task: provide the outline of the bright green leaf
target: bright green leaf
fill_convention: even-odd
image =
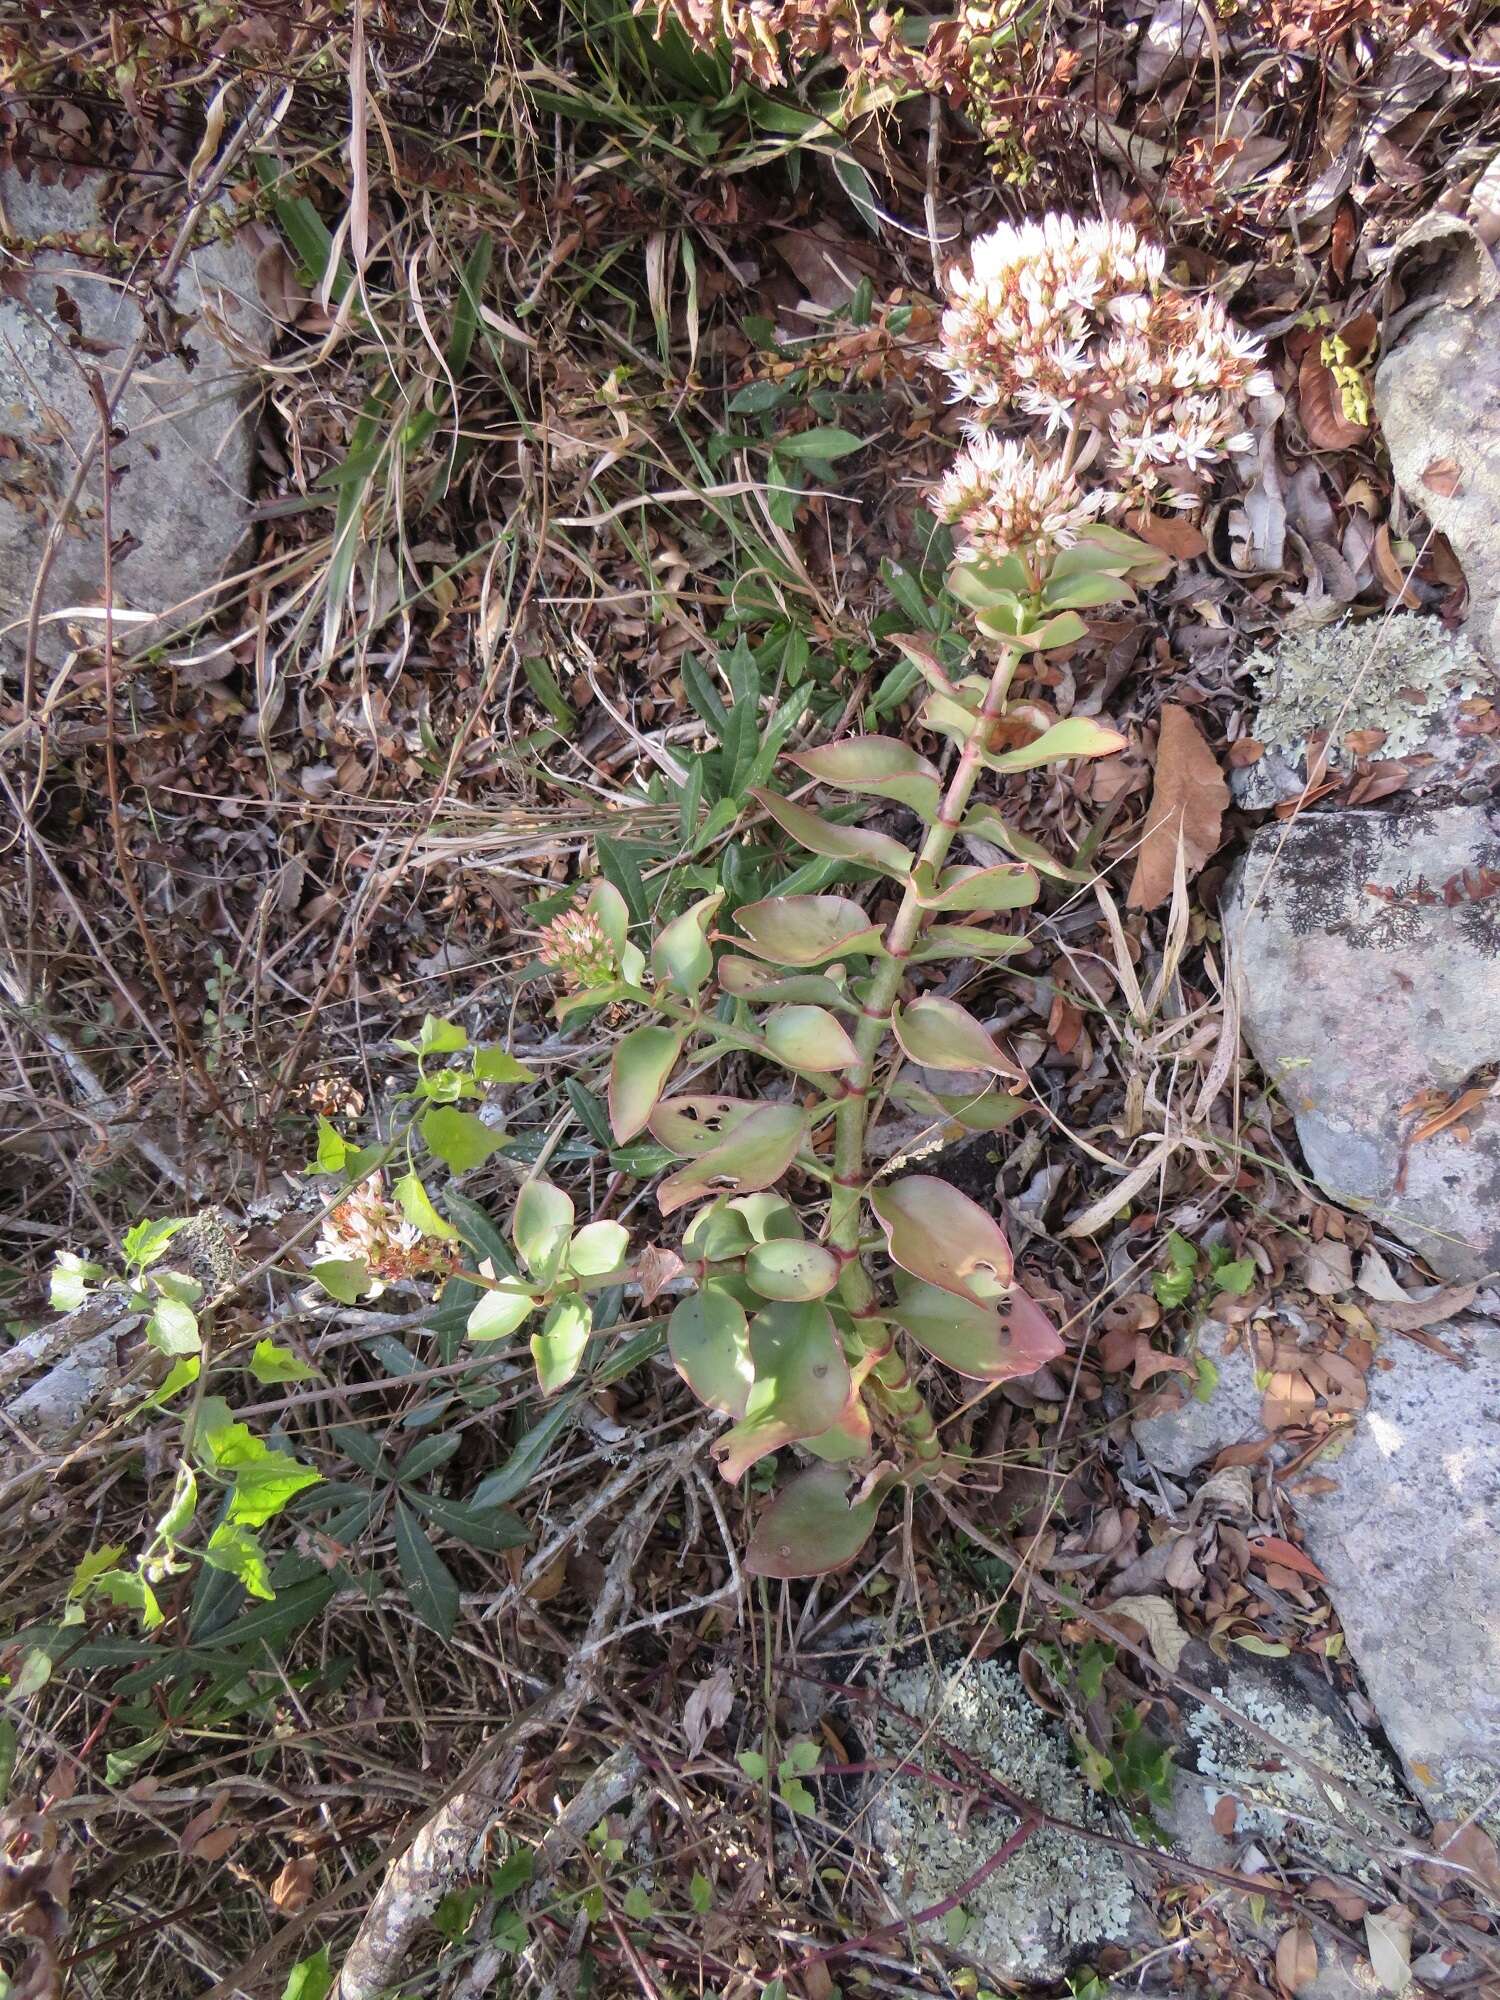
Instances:
[[[158,1351],[171,1355],[193,1354],[201,1351],[202,1341],[197,1318],[191,1307],[176,1299],[164,1297],[157,1300],[146,1326],[147,1339]]]
[[[458,1241],[458,1232],[434,1207],[420,1177],[415,1172],[408,1172],[394,1183],[393,1194],[406,1219],[424,1235],[448,1241]]]
[[[541,1331],[532,1337],[530,1343],[540,1387],[544,1395],[553,1395],[570,1381],[577,1372],[587,1347],[592,1321],[590,1302],[572,1294],[559,1300],[550,1311]]]
[[[69,1251],[61,1251],[56,1257],[50,1281],[49,1302],[54,1310],[69,1312],[81,1305],[88,1294],[91,1283],[104,1275],[104,1266],[86,1260]]]
[[[274,1598],[264,1552],[256,1538],[247,1528],[230,1520],[216,1527],[204,1549],[204,1559],[212,1567],[235,1576],[252,1597],[268,1601]]]
[[[472,1061],[473,1074],[481,1082],[495,1084],[533,1083],[537,1081],[536,1074],[499,1045],[480,1045],[474,1049]]]
[[[629,1249],[629,1233],[623,1225],[610,1219],[586,1224],[574,1233],[568,1245],[566,1259],[568,1269],[580,1278],[595,1279],[616,1271],[625,1262]]]
[[[256,1343],[249,1366],[251,1374],[258,1383],[267,1384],[302,1381],[315,1378],[317,1371],[305,1362],[289,1347],[281,1346],[269,1339],[262,1339]]]
[[[328,1295],[341,1303],[352,1305],[370,1290],[372,1280],[367,1265],[360,1259],[323,1259],[310,1267],[310,1274]]]
[[[503,1339],[516,1330],[536,1308],[539,1299],[527,1292],[504,1288],[486,1290],[470,1312],[466,1325],[468,1338],[481,1342]]]
[[[543,1283],[549,1283],[555,1275],[575,1220],[574,1204],[564,1191],[547,1181],[533,1178],[524,1185],[518,1198],[512,1224],[512,1237],[518,1252],[530,1271]]]
[[[505,1132],[491,1128],[477,1115],[446,1104],[427,1109],[421,1120],[422,1137],[429,1150],[457,1173],[469,1171],[483,1164],[505,1141]]]

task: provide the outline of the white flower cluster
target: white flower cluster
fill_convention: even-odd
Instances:
[[[1084,492],[1059,455],[1040,457],[1027,445],[978,430],[967,449],[951,467],[933,496],[933,506],[940,520],[959,526],[965,545],[975,553],[996,560],[1012,552],[1065,548],[1076,542],[1079,529],[1096,517],[1107,496],[1099,490]]]
[[[375,1172],[359,1183],[327,1215],[315,1249],[315,1261],[330,1260],[363,1262],[373,1282],[366,1295],[376,1297],[386,1284],[446,1270],[453,1261],[442,1244],[424,1234],[386,1194],[383,1175]]]
[[[969,270],[952,274],[935,363],[949,376],[954,395],[974,403],[979,421],[969,450],[943,483],[937,506],[978,552],[996,556],[1028,545],[1007,538],[1003,522],[1041,517],[1062,522],[1061,547],[1092,506],[1192,506],[1202,494],[1206,470],[1227,452],[1249,448],[1240,413],[1245,397],[1270,392],[1257,341],[1231,323],[1219,301],[1210,295],[1191,297],[1165,286],[1165,252],[1125,223],[1050,215],[1039,222],[1002,226],[974,243]],[[1108,487],[1091,494],[1054,476],[1043,485],[1028,452],[1001,453],[981,427],[991,419],[1018,415],[1040,422],[1049,436],[1067,432],[1069,463],[1086,458]],[[1077,447],[1089,431],[1100,440],[1091,458]]]

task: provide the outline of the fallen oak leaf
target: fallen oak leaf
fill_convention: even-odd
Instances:
[[[1127,900],[1131,908],[1152,909],[1166,901],[1173,893],[1178,847],[1182,846],[1186,876],[1195,876],[1220,844],[1223,814],[1229,803],[1229,790],[1215,756],[1188,709],[1170,703],[1162,709],[1150,807]]]

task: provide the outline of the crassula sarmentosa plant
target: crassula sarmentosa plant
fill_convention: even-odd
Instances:
[[[1017,1280],[1010,1247],[994,1216],[937,1176],[873,1170],[867,1149],[874,1112],[889,1094],[974,1130],[999,1130],[1016,1114],[1021,1074],[974,1013],[932,989],[949,964],[1001,962],[1028,942],[1009,920],[1037,900],[1041,875],[1078,878],[1007,824],[981,794],[990,780],[1124,748],[1120,734],[1082,715],[1053,722],[1017,745],[1007,700],[1020,661],[1085,637],[1080,611],[1126,599],[1167,567],[1157,550],[1103,518],[1125,506],[1190,504],[1215,460],[1240,444],[1239,404],[1262,387],[1254,346],[1212,299],[1188,299],[1164,286],[1162,253],[1125,225],[1054,218],[983,238],[954,280],[937,362],[972,408],[970,442],[934,497],[960,546],[951,581],[981,634],[982,665],[955,678],[917,637],[900,642],[928,684],[918,726],[954,746],[946,771],[904,739],[865,734],[788,754],[814,802],[757,791],[758,806],[801,849],[887,878],[899,900],[887,921],[843,894],[777,895],[742,907],[719,929],[720,894],[699,902],[644,945],[630,938],[625,900],[606,882],[548,929],[541,954],[566,986],[558,1017],[610,1003],[640,1011],[613,1050],[608,1113],[618,1143],[648,1132],[681,1162],[656,1191],[663,1218],[687,1217],[680,1257],[692,1287],[671,1309],[667,1336],[673,1363],[698,1398],[732,1421],[714,1448],[728,1480],[788,1446],[810,1459],[761,1513],[747,1560],[752,1571],[777,1578],[822,1574],[854,1559],[892,1487],[939,1471],[942,1446],[912,1365],[922,1355],[983,1383],[1031,1372],[1062,1352],[1060,1333]],[[498,1338],[546,1311],[533,1345],[544,1389],[556,1389],[579,1366],[590,1334],[589,1293],[632,1274],[628,1233],[613,1221],[574,1231],[573,1204],[559,1188],[535,1179],[520,1194],[513,1233],[525,1276],[496,1284],[473,1310],[471,1335]],[[716,1094],[674,1080],[733,1053],[765,1066],[753,1098]],[[905,809],[911,839],[851,823],[815,802],[823,796]],[[929,1090],[902,1068],[967,1072],[973,1085],[957,1095]],[[970,838],[1007,859],[961,859]]]

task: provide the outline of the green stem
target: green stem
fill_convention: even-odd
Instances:
[[[872,1315],[875,1289],[858,1253],[868,1111],[876,1062],[914,948],[932,913],[920,902],[914,873],[885,937],[885,952],[869,981],[854,1039],[859,1058],[848,1078],[849,1091],[837,1108],[835,1123],[834,1177],[829,1212],[828,1243],[844,1256],[840,1295],[857,1320]],[[994,723],[1003,713],[1018,655],[1008,649],[996,664],[984,698],[921,849],[917,865],[935,877],[946,858],[975,788]],[[889,1343],[871,1372],[882,1402],[901,1421],[920,1463],[930,1463],[940,1455],[933,1420],[902,1356]]]

